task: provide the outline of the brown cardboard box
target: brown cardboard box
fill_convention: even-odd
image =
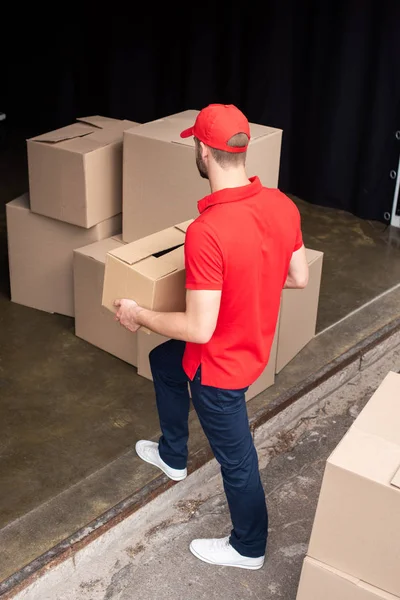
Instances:
[[[304,561],[296,600],[396,600],[398,597],[370,585],[361,580],[346,574],[313,559],[306,557]]]
[[[152,376],[149,361],[149,354],[152,349],[169,339],[154,333],[148,334],[139,329],[137,336],[137,343],[138,347],[137,360],[138,374],[148,379],[152,380]],[[254,384],[249,389],[246,394],[246,401],[248,401],[256,396],[272,385],[274,384],[276,351],[277,346],[275,338],[268,365],[262,374]]]
[[[275,381],[275,369],[277,350],[277,334],[275,334],[274,342],[273,343],[268,364],[260,376],[249,388],[246,394],[246,401],[250,400],[273,385]]]
[[[201,198],[210,193],[208,182],[200,177],[196,167],[193,138],[180,139],[180,132],[193,124],[199,111],[190,110],[144,124],[124,132],[123,206],[123,239],[127,242],[131,242],[197,215],[197,203]],[[264,186],[277,188],[279,172],[282,130],[255,124],[250,124],[252,139],[249,146],[247,157],[247,171],[249,176],[258,175]]]
[[[134,126],[134,122],[94,116],[80,119],[77,123],[27,140],[28,165],[31,208],[33,212],[87,228],[91,227],[122,212],[122,149],[123,131]]]
[[[102,297],[106,253],[124,245],[122,238],[112,237],[78,249],[74,250],[74,283],[75,305],[75,334],[95,346],[109,353],[134,366],[137,364],[137,345],[136,334],[129,331],[117,323],[113,315],[101,305]]]
[[[115,313],[114,300],[118,298],[127,298],[135,300],[142,307],[158,311],[185,311],[186,305],[184,252],[185,233],[191,221],[187,221],[113,250],[107,253],[106,260],[102,304],[111,311]]]
[[[281,309],[278,330],[278,341],[276,367],[277,374],[315,337],[323,259],[323,253],[310,249],[306,249],[307,258],[309,266],[309,283],[305,289],[286,289],[282,291]]]
[[[395,595],[400,597],[400,386],[400,375],[390,371],[327,461],[308,551],[309,556]]]
[[[80,247],[110,236],[121,230],[121,215],[117,215],[100,223],[89,229],[79,227],[33,213],[29,209],[29,196],[25,194],[6,205],[11,293],[11,300],[20,304],[52,313],[58,313],[69,316],[74,316],[73,277],[73,249]]]

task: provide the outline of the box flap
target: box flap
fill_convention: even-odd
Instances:
[[[172,262],[168,261],[168,257],[163,257],[159,259],[152,256],[150,256],[145,259],[135,264],[135,271],[152,280],[157,280],[167,275],[177,271],[177,266]]]
[[[91,127],[85,124],[81,123],[76,123],[71,125],[58,129],[54,131],[39,135],[31,139],[31,141],[54,144],[68,140],[86,136],[92,133],[97,130],[93,126]]]
[[[195,219],[190,219],[190,220],[183,222],[175,226],[176,228],[185,233],[186,233],[189,226],[194,220]]]
[[[121,122],[118,126],[101,129],[97,129],[90,137],[90,139],[96,142],[100,145],[106,145],[111,144],[115,142],[121,142],[122,144],[124,130],[128,127]]]
[[[400,465],[396,472],[391,481],[391,485],[392,485],[400,489]]]
[[[131,126],[128,124],[132,123],[131,127],[135,124],[133,122],[117,119],[105,117],[97,115],[92,116],[77,118],[77,122],[85,123],[96,127],[101,129],[108,128],[121,125],[121,124],[125,123],[127,127]]]
[[[117,249],[111,252],[113,256],[127,263],[132,265],[157,253],[184,243],[185,237],[184,233],[175,227],[172,227],[133,242],[127,244],[123,247]]]
[[[96,116],[86,118],[86,122],[94,125],[96,128],[91,134],[90,139],[96,146],[94,145],[93,149],[103,146],[118,142],[122,143],[124,131],[138,125],[137,123],[126,120],[113,119]]]
[[[122,241],[118,241],[115,237],[110,237],[77,249],[74,252],[87,256],[102,263],[105,263],[105,258],[107,253],[124,245],[125,245]]]

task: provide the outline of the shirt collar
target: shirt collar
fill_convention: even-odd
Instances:
[[[206,196],[198,202],[198,207],[199,213],[203,213],[208,208],[212,205],[243,200],[255,195],[261,191],[262,185],[258,177],[258,176],[249,178],[250,183],[244,186],[229,188],[225,188]]]

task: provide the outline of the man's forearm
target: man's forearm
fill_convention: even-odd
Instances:
[[[141,326],[145,327],[154,332],[166,337],[187,342],[201,343],[196,333],[190,325],[187,313],[183,312],[158,312],[145,309],[141,309],[138,315],[138,322]]]

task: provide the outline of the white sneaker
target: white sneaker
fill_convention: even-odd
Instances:
[[[194,556],[207,563],[222,566],[227,566],[236,567],[253,570],[260,569],[264,563],[264,556],[255,558],[242,556],[229,544],[229,537],[218,539],[197,539],[192,541],[190,545],[190,550]]]
[[[175,481],[181,481],[187,477],[187,469],[175,469],[168,466],[162,459],[159,454],[158,443],[145,440],[141,440],[136,443],[135,449],[138,455],[142,460],[155,466],[162,470],[169,478]]]

